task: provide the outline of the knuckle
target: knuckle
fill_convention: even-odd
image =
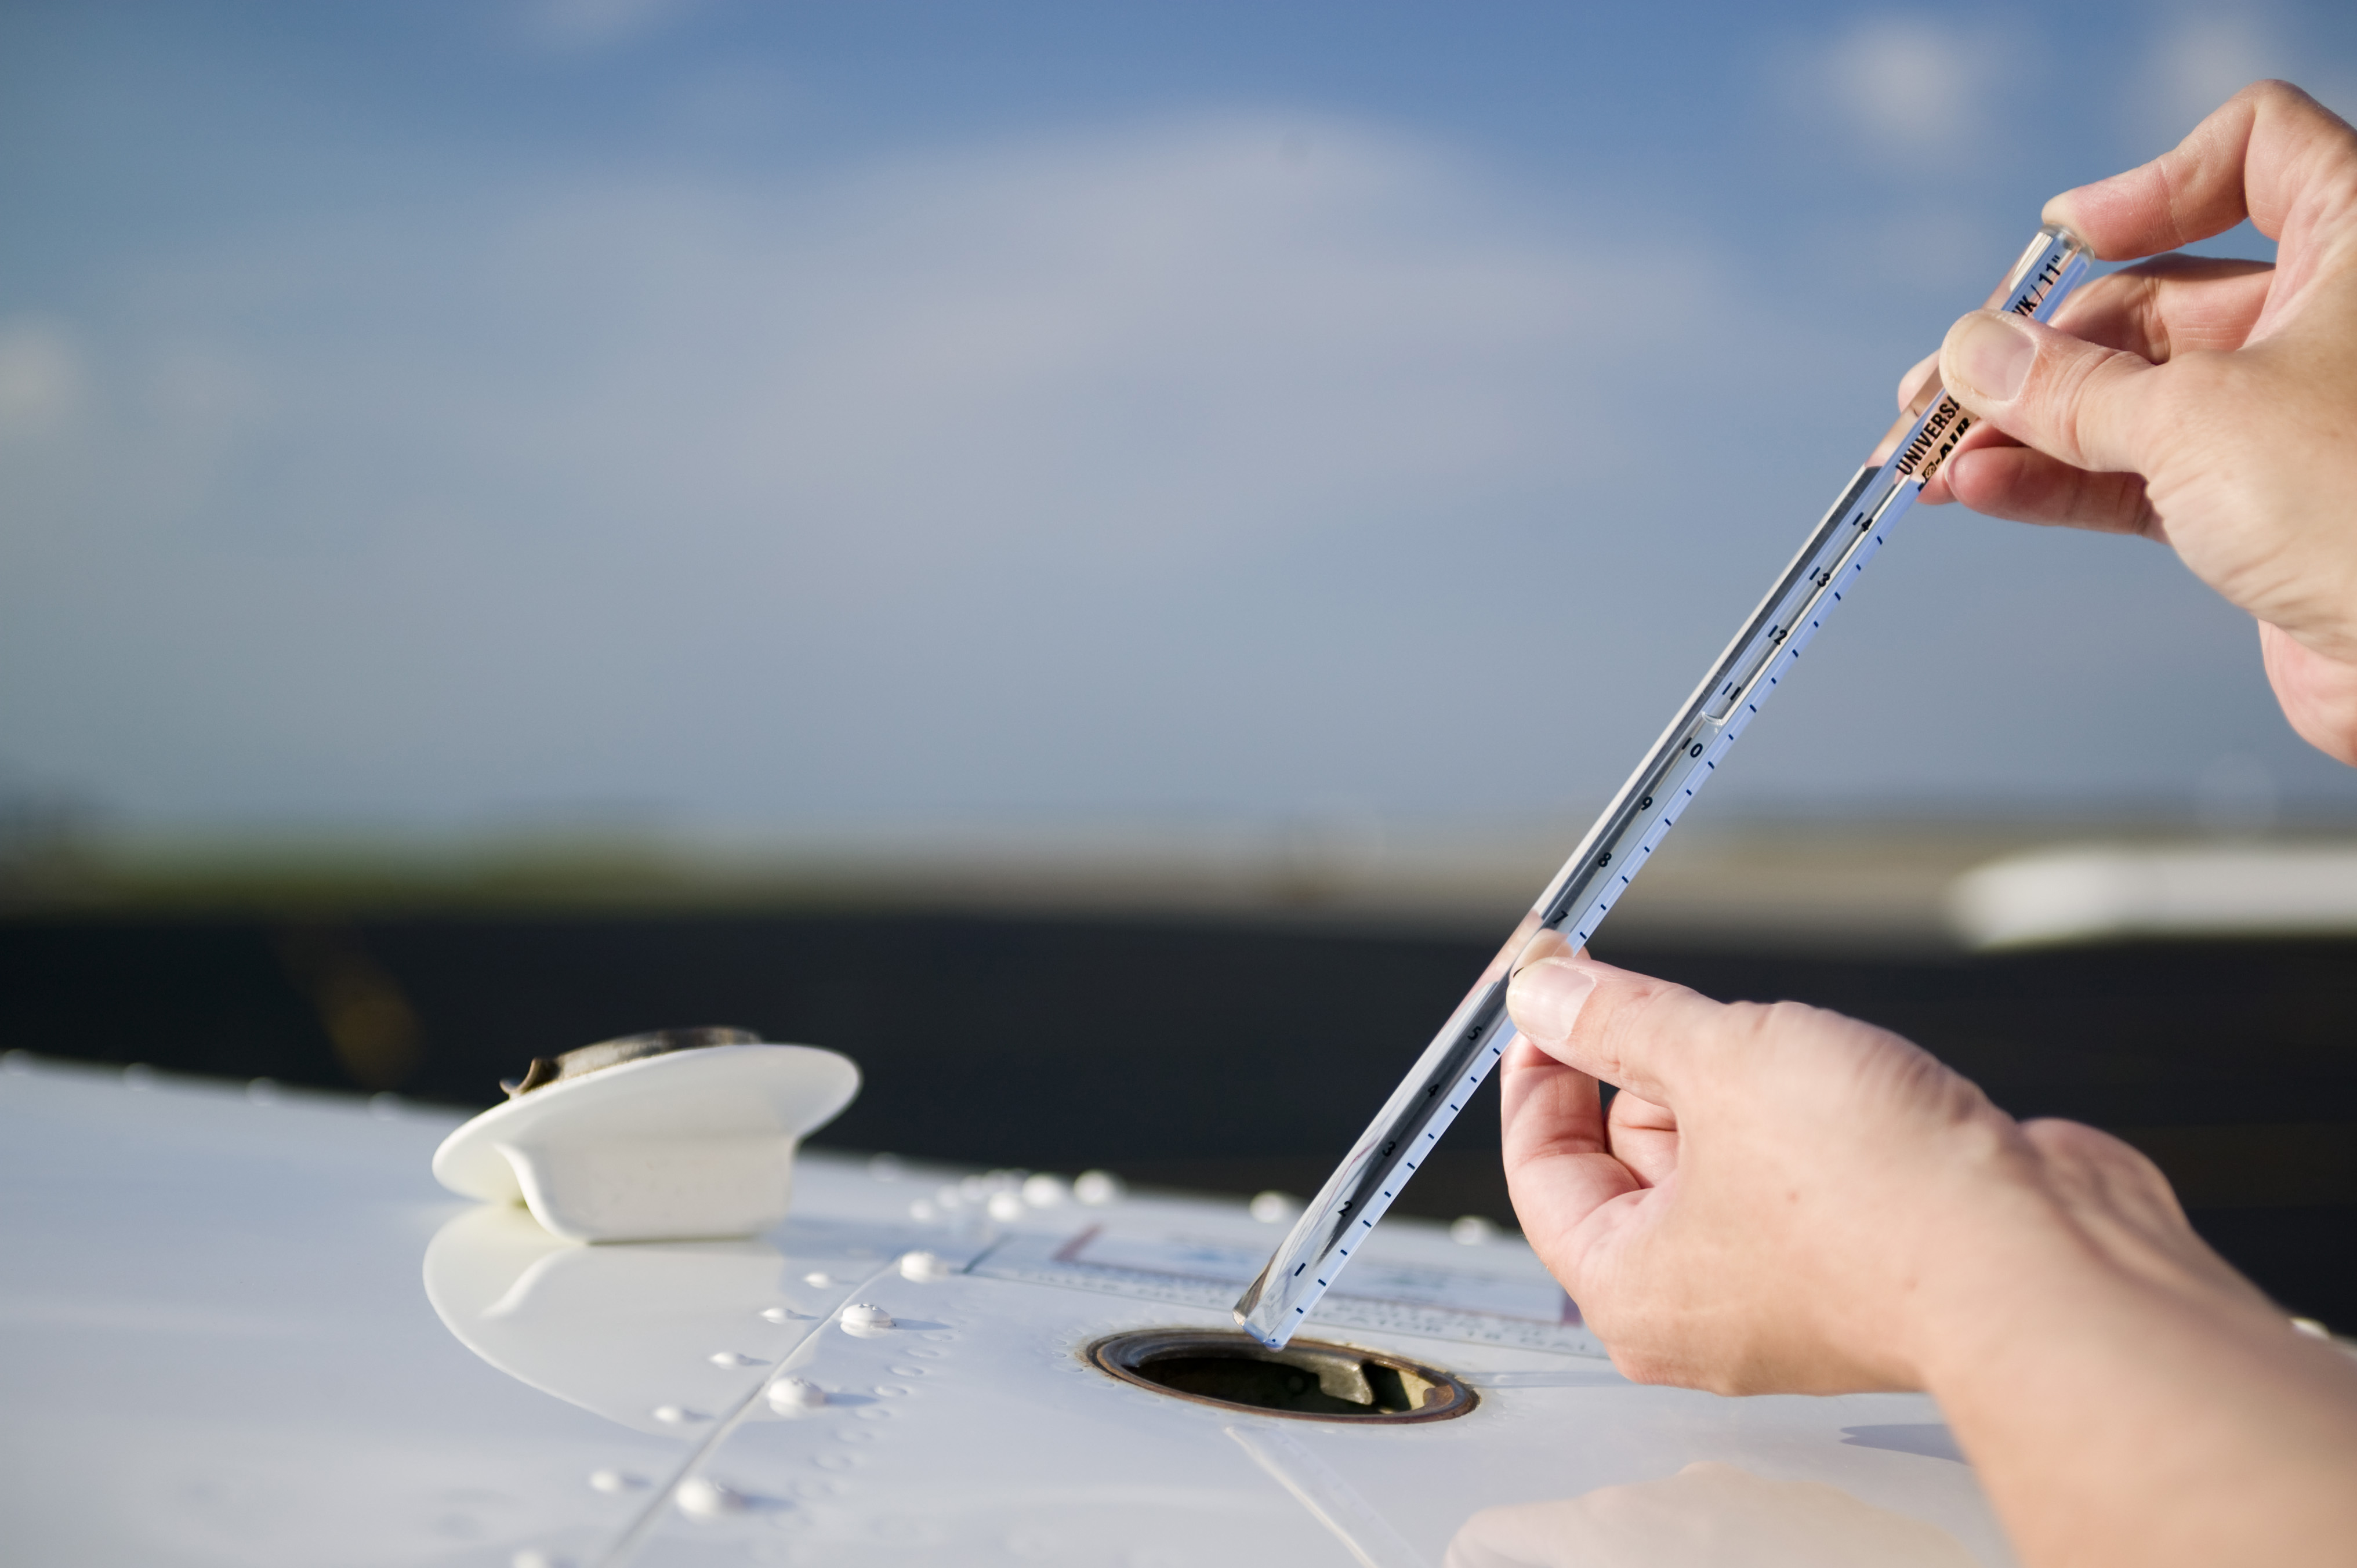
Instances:
[[[1735,1009],[1737,1024],[1751,1040],[1760,1043],[1822,1049],[1829,1045],[1854,1047],[1857,1038],[1880,1035],[1881,1031],[1846,1015],[1803,1003],[1787,1000],[1766,1004],[1745,1004]]]
[[[2306,103],[2309,100],[2307,93],[2283,79],[2263,78],[2247,85],[2235,95],[2260,108],[2279,108]]]
[[[2041,1118],[2023,1123],[2020,1130],[2050,1168],[2061,1176],[2091,1184],[2124,1184],[2159,1195],[2170,1191],[2166,1176],[2157,1163],[2140,1150],[2118,1137],[2081,1122],[2057,1118]]]
[[[1617,1371],[1632,1382],[1657,1386],[1680,1382],[1681,1365],[1676,1359],[1661,1354],[1651,1347],[1631,1345],[1625,1342],[1616,1344],[1608,1341],[1606,1347],[1612,1364]]]
[[[2089,423],[2085,394],[2095,379],[2096,362],[2090,356],[2040,353],[2038,372],[2033,374],[2029,399],[2043,413],[2057,454],[2074,466],[2084,467],[2087,460]]]
[[[1606,1054],[1616,1066],[1656,1042],[1680,1038],[1686,1031],[1681,1016],[1700,997],[1685,987],[1650,978],[1641,980],[1629,995],[1607,1013],[1601,1043]]]
[[[1761,1034],[1786,1032],[1802,1033],[1812,1031],[1827,1020],[1840,1018],[1841,1015],[1832,1014],[1810,1004],[1790,1000],[1781,1000],[1770,1004],[1745,1004],[1743,1009],[1747,1022]]]
[[[2050,452],[2075,467],[2104,469],[2117,467],[2114,417],[2127,380],[2152,367],[2142,357],[2129,352],[2090,346],[2057,352],[2043,344],[2022,401],[2032,405],[2034,420],[2044,426]]]

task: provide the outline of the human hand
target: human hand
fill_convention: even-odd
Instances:
[[[2109,1267],[2279,1316],[2193,1235],[2159,1171],[2132,1148],[2094,1130],[2061,1121],[2016,1124],[1970,1083],[1895,1034],[1799,1004],[1728,1005],[1573,954],[1559,935],[1544,933],[1523,956],[1508,1001],[1520,1036],[1502,1061],[1504,1160],[1515,1209],[1529,1240],[1629,1377],[1733,1392],[1929,1388],[1984,1314],[1990,1280],[2061,1280],[2092,1251]],[[1608,1119],[1599,1112],[1598,1079],[1620,1086]]]
[[[2172,255],[2118,271],[2080,288],[2048,327],[1988,309],[1971,314],[1951,328],[1935,364],[1946,390],[1982,421],[1921,498],[1932,504],[1954,499],[1994,517],[2140,534],[2172,546],[2194,573],[2258,620],[2268,678],[2296,731],[2328,754],[2357,765],[2357,132],[2292,85],[2263,81],[2236,94],[2171,152],[2143,166],[2062,194],[2047,205],[2046,219],[2071,226],[2106,261],[2152,255],[2222,232],[2245,218],[2279,244],[2276,265]],[[1928,360],[1901,382],[1901,405],[1918,394],[1935,366]]]

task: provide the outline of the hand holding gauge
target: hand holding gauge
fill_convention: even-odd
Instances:
[[[1235,1320],[1264,1344],[1281,1347],[1289,1339],[1501,1055],[1513,1028],[1506,1013],[1506,990],[1516,958],[1541,931],[1565,934],[1575,948],[1585,944],[1886,539],[1888,530],[1909,509],[1975,424],[1975,418],[1934,385],[1927,385],[1900,425],[1856,475],[1465,999],[1236,1305]],[[2087,273],[2089,247],[2066,227],[2050,223],[2034,238],[1989,304],[2009,315],[2044,321]]]
[[[1908,381],[1909,425],[1827,519],[1244,1299],[1254,1333],[1282,1337],[1321,1291],[1503,1046],[1504,1164],[1525,1234],[1630,1377],[1734,1393],[1915,1388],[1933,1393],[2023,1563],[2190,1568],[2216,1563],[2341,1563],[2357,1531],[2357,1344],[2287,1316],[2203,1244],[2154,1164],[2115,1137],[2066,1121],[2015,1122],[1966,1080],[1886,1030],[1793,1004],[1726,1005],[1577,953],[1641,860],[1908,503],[1957,499],[1987,514],[2151,537],[2257,621],[2270,682],[2294,728],[2326,754],[2357,764],[2357,132],[2294,87],[2264,81],[2243,91],[2161,159],[2050,202],[2049,230],[2001,298],[1951,330],[1937,368],[1952,397],[1922,392],[1931,366]],[[2075,295],[2066,334],[2044,325],[2086,258],[2152,257],[2248,219],[2279,246],[2275,264],[2169,255],[2114,272]],[[1606,1115],[1598,1081],[1621,1087]]]

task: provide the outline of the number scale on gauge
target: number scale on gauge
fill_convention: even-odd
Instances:
[[[1233,1308],[1236,1320],[1263,1343],[1279,1347],[1288,1340],[1500,1058],[1512,1035],[1504,1003],[1512,963],[1542,929],[1563,933],[1575,947],[1586,943],[1877,552],[1975,421],[1934,385],[1884,460],[1860,468],[1678,714],[1284,1241]],[[1988,306],[2035,319],[2046,320],[2088,272],[2086,245],[2065,229],[2050,224],[2033,240]]]

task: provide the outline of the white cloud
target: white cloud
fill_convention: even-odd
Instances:
[[[2140,65],[2126,84],[2126,110],[2122,119],[2131,134],[2156,153],[2175,143],[2234,93],[2256,80],[2273,77],[2293,81],[2343,116],[2357,113],[2357,81],[2330,52],[2306,48],[2276,6],[2211,2],[2180,8],[2160,20]]]
[[[532,0],[523,12],[527,35],[544,47],[561,52],[595,52],[628,43],[674,24],[690,9],[694,0]]]
[[[89,392],[86,360],[73,333],[61,322],[43,317],[21,317],[0,323],[0,439],[55,435],[82,409]]]
[[[1871,157],[1905,157],[1985,133],[2000,59],[1997,52],[1981,33],[1903,13],[1867,17],[1813,48],[1789,74],[1788,88],[1805,113],[1843,127],[1856,150]]]
[[[2179,18],[2158,35],[2141,81],[2133,89],[2139,99],[2139,130],[2150,128],[2171,139],[2182,136],[2210,113],[2250,81],[2275,73],[2283,51],[2273,31],[2253,14],[2207,8]]]
[[[0,471],[0,727],[13,757],[141,816],[440,816],[622,800],[739,819],[1023,808],[1280,810],[1306,800],[1518,810],[1609,789],[1882,422],[1890,374],[1865,371],[1846,321],[1747,295],[1738,274],[1624,199],[1511,187],[1442,148],[1359,124],[1267,113],[1094,131],[760,180],[593,177],[525,189],[442,168],[433,205],[271,226],[93,285],[78,324],[76,437]],[[1813,648],[1811,684],[1739,766],[1787,789],[2101,788],[2237,746],[2268,757],[2247,682],[2204,704],[2185,699],[2215,649],[2169,621],[2191,588],[2164,554],[2104,556],[1957,521],[1886,555],[1889,603]],[[2027,575],[2041,585],[2039,615],[2093,628],[2071,655],[2117,735],[2088,740],[2084,703],[2054,690],[2050,640],[1986,646],[1986,615]],[[1963,667],[1975,680],[1898,746],[1893,734]]]
[[[113,304],[109,383],[148,390],[107,406],[104,457],[64,479],[80,525],[50,535],[52,592],[4,622],[0,714],[133,809],[296,797],[437,802],[666,794],[669,754],[732,756],[738,798],[869,789],[863,768],[933,794],[1225,789],[1204,737],[1238,723],[1220,685],[1168,687],[1186,664],[1257,659],[1318,623],[1361,638],[1379,630],[1323,585],[1393,540],[1528,516],[1534,497],[1641,498],[1682,451],[1676,423],[1657,415],[1724,348],[1728,290],[1706,263],[1655,241],[1630,265],[1620,224],[1569,232],[1445,153],[1351,124],[1247,115],[905,158],[812,180],[734,184],[605,180],[528,194],[458,190],[447,208],[271,233],[156,263]],[[1161,733],[1130,701],[1179,704]],[[1225,645],[1179,654],[1180,632]],[[1209,622],[1259,617],[1222,640]]]
[[[900,162],[800,188],[607,184],[545,195],[479,234],[461,216],[435,219],[406,246],[373,229],[316,235],[274,257],[227,256],[169,278],[150,306],[216,347],[154,374],[179,389],[172,413],[292,446],[277,521],[294,532],[409,530],[345,466],[404,454],[404,494],[462,513],[489,493],[511,497],[492,536],[538,540],[551,527],[642,547],[654,538],[772,552],[851,577],[885,561],[1052,545],[1108,560],[1214,559],[1238,538],[1309,537],[1543,470],[1626,467],[1631,451],[1614,381],[1641,381],[1682,342],[1700,353],[1719,290],[1696,262],[1656,248],[1644,269],[1624,267],[1608,235],[1587,240],[1523,222],[1472,172],[1421,148],[1344,125],[1320,127],[1315,158],[1284,156],[1292,124],[1238,120]],[[240,295],[322,325],[241,348],[203,316]],[[281,413],[267,429],[254,424],[267,381]]]

